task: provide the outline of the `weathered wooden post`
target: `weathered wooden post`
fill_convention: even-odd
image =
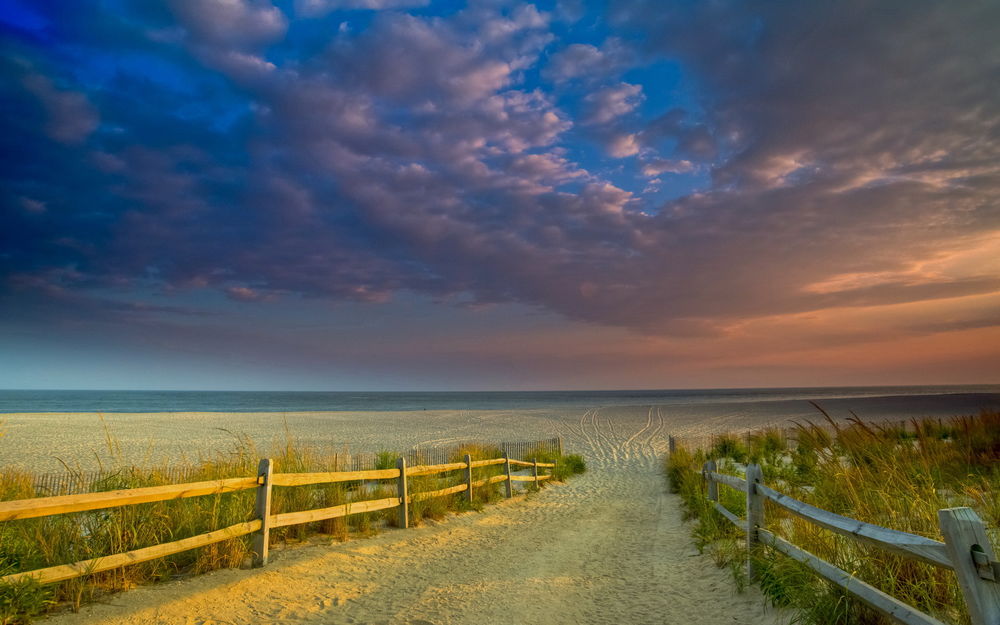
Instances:
[[[558,449],[558,453],[559,457],[562,457],[563,453],[563,441],[561,436],[560,435],[557,439]]]
[[[472,460],[470,454],[465,454],[464,459],[466,466],[467,496],[467,501],[471,504],[473,500],[473,483]]]
[[[675,453],[676,449],[676,438],[672,435],[668,435],[668,453],[671,455]]]
[[[513,493],[512,486],[511,468],[510,459],[507,453],[504,454],[505,464],[504,462],[506,478],[505,485],[506,497],[511,498]]]
[[[272,459],[266,458],[260,460],[258,467],[255,514],[260,519],[262,524],[260,530],[252,536],[252,567],[261,567],[267,564],[269,552],[269,534],[271,518],[272,483]]]
[[[400,472],[397,488],[400,504],[398,524],[400,528],[405,529],[409,527],[408,500],[408,488],[406,470],[407,464],[404,456],[397,459],[397,468]]]
[[[939,525],[946,544],[950,560],[954,567],[973,625],[1000,625],[1000,565],[995,565],[996,557],[983,523],[972,509],[965,507],[938,510]]]
[[[708,490],[708,499],[711,501],[718,501],[718,488],[717,484],[712,477],[711,473],[715,472],[717,467],[715,460],[709,460],[705,463],[703,471],[705,479],[707,480]]]
[[[762,483],[763,475],[760,466],[756,464],[749,464],[746,468],[746,496],[747,532],[746,536],[747,554],[747,565],[748,577],[751,582],[756,581],[757,577],[755,568],[753,564],[753,552],[758,542],[757,528],[764,525],[764,511],[763,496],[757,492],[756,485]]]
[[[537,457],[533,459],[533,470],[534,484],[536,489],[540,488],[539,487],[538,463]]]

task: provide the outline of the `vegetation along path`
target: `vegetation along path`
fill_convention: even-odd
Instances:
[[[696,554],[676,496],[667,495],[657,461],[666,448],[664,420],[654,407],[644,414],[616,417],[613,409],[590,410],[563,433],[569,448],[585,454],[589,472],[563,485],[550,486],[526,502],[519,498],[410,530],[387,530],[373,538],[312,545],[273,551],[271,563],[265,569],[217,571],[185,580],[141,588],[109,598],[108,603],[84,607],[80,613],[49,618],[50,625],[173,623],[199,624],[248,623],[477,623],[615,624],[630,623],[764,624],[780,622],[773,611],[766,610],[755,588],[737,595],[728,572],[717,568],[708,557]]]

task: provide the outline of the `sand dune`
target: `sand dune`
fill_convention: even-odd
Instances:
[[[277,550],[266,569],[219,571],[190,579],[134,590],[111,598],[107,604],[86,607],[78,614],[59,615],[46,621],[52,625],[135,625],[153,623],[221,624],[226,623],[404,623],[415,624],[503,623],[594,624],[695,623],[702,625],[766,624],[780,622],[774,610],[765,610],[756,589],[737,595],[728,574],[694,549],[676,497],[666,493],[658,465],[671,424],[657,408],[620,410],[604,408],[579,412],[545,424],[564,436],[568,447],[585,455],[589,465],[588,474],[535,494],[411,530],[388,530],[373,538],[330,544],[325,542]]]

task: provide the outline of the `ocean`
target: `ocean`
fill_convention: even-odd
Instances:
[[[688,407],[699,405],[804,402],[809,400],[836,406],[853,401],[858,404],[876,406],[905,400],[909,406],[920,397],[937,413],[939,408],[959,413],[1000,407],[1000,385],[965,385],[961,386],[903,386],[664,390],[423,392],[299,392],[277,391],[194,391],[0,390],[0,413],[95,413],[225,412],[230,413],[344,411],[500,410],[581,408],[650,405]]]

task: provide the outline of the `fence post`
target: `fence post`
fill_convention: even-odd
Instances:
[[[672,435],[668,435],[668,453],[672,455],[676,450],[676,438]]]
[[[260,460],[258,467],[255,514],[262,522],[261,529],[252,537],[253,567],[261,567],[267,564],[269,552],[269,534],[271,518],[272,483],[272,459],[266,458]]]
[[[472,493],[473,485],[472,460],[470,454],[465,454],[464,459],[466,466],[467,495],[467,501],[471,504],[473,500],[473,491]]]
[[[538,462],[537,457],[533,459],[533,470],[534,484],[536,489],[540,488],[539,487]]]
[[[397,488],[400,501],[400,507],[398,524],[400,528],[405,529],[409,527],[408,502],[408,488],[406,472],[407,463],[404,457],[400,457],[397,461],[397,468],[400,472]]]
[[[559,457],[563,457],[563,441],[561,436],[560,435],[557,439],[558,449],[558,453]]]
[[[711,477],[710,473],[715,472],[717,468],[715,460],[709,460],[705,463],[703,471],[704,476],[708,483],[708,499],[711,501],[718,501],[718,487],[716,482]]]
[[[761,467],[756,464],[749,464],[746,468],[746,496],[747,532],[746,536],[747,554],[747,567],[748,577],[751,582],[756,581],[757,577],[755,567],[753,566],[752,553],[758,542],[758,536],[757,529],[764,524],[764,514],[763,497],[757,493],[756,485],[762,482],[763,477]]]
[[[512,488],[511,468],[510,461],[508,454],[504,452],[505,466],[506,480],[505,484],[506,490],[506,497],[511,498],[513,493]]]
[[[1000,582],[990,562],[995,561],[996,557],[982,521],[971,508],[963,507],[938,510],[939,524],[967,606],[972,625],[997,625],[1000,621]]]

